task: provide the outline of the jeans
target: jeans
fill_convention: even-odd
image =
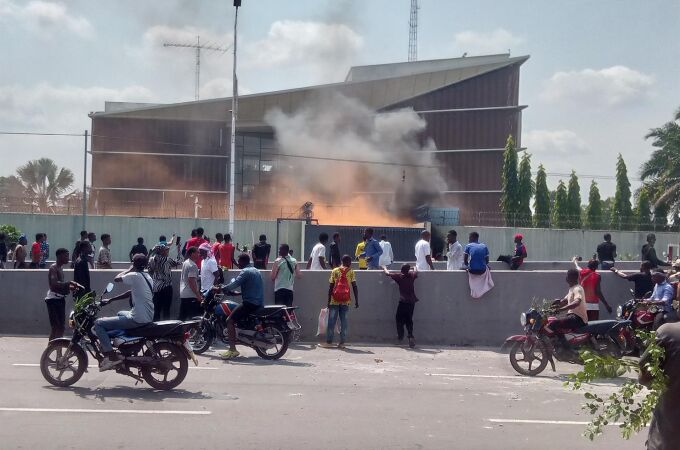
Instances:
[[[165,287],[161,289],[157,292],[153,293],[154,315],[153,321],[166,320],[170,317],[170,309],[173,297],[173,289],[171,285]]]
[[[339,316],[341,326],[340,327],[340,342],[345,343],[348,328],[347,317],[347,313],[349,309],[349,305],[329,305],[329,313],[327,331],[327,343],[331,343],[333,342],[335,326]]]
[[[49,340],[63,337],[65,329],[65,298],[59,299],[47,299],[45,300],[48,312],[48,315],[51,327],[51,331],[49,336]]]
[[[126,315],[127,311],[120,311],[116,317],[112,317],[100,318],[96,320],[93,329],[99,340],[101,348],[104,353],[109,352],[113,350],[110,338],[107,331],[114,330],[126,330],[140,327],[145,324],[137,323]]]
[[[408,337],[411,338],[413,337],[413,315],[415,304],[411,303],[399,302],[396,314],[396,325],[397,327],[398,339],[401,340],[404,338],[404,325],[406,328],[408,333]]]

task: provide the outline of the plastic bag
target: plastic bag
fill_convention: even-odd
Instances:
[[[318,321],[317,336],[326,336],[328,324],[329,316],[329,310],[327,307],[320,310]],[[340,322],[339,317],[336,322],[335,329],[335,334],[340,334]]]

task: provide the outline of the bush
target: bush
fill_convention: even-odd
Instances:
[[[9,245],[10,244],[18,242],[21,232],[15,226],[7,224],[3,224],[5,225],[0,225],[0,232],[3,232],[6,236],[5,242]]]

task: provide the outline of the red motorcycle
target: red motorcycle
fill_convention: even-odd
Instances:
[[[541,311],[533,307],[526,312],[522,313],[520,321],[525,330],[525,334],[510,336],[503,345],[502,349],[510,348],[510,362],[513,368],[519,373],[526,376],[535,376],[541,373],[550,362],[553,371],[555,371],[555,360],[577,364],[582,364],[579,354],[579,350],[589,350],[601,354],[606,354],[618,358],[632,353],[636,347],[635,339],[630,320],[607,320],[591,321],[584,327],[574,330],[554,330],[546,327],[558,318],[548,315],[555,312],[551,309]]]

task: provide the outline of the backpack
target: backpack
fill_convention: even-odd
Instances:
[[[350,291],[349,282],[347,277],[347,273],[352,269],[348,268],[340,268],[340,277],[336,280],[335,285],[333,289],[332,295],[334,300],[339,303],[345,303],[350,302]]]

